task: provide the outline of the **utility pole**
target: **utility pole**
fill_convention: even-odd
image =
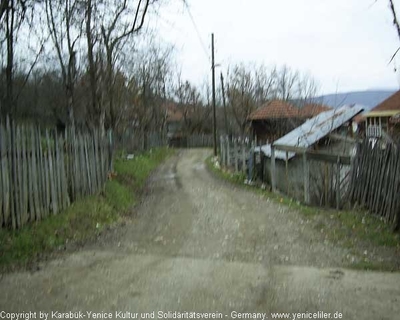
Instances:
[[[227,115],[226,105],[225,94],[224,84],[224,80],[222,72],[220,74],[221,83],[222,93],[223,102],[224,114],[225,133],[225,134],[229,134],[228,126]]]
[[[217,156],[217,141],[216,122],[216,110],[215,91],[215,70],[214,51],[214,35],[212,32],[211,37],[211,41],[212,61],[212,94],[213,114],[213,138],[214,156]]]

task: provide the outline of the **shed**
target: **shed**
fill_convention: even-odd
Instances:
[[[278,139],[271,144],[264,145],[255,151],[261,151],[266,158],[265,164],[262,166],[267,174],[267,178],[271,184],[273,190],[280,190],[288,193],[299,200],[304,194],[304,202],[310,203],[310,183],[309,179],[310,175],[309,160],[313,159],[327,161],[333,163],[339,162],[348,165],[350,160],[350,153],[353,149],[354,145],[353,140],[350,136],[351,126],[346,126],[353,118],[363,110],[362,106],[356,105],[354,106],[344,106],[340,108],[324,112],[310,119],[284,136]],[[335,141],[329,145],[322,143],[324,140]],[[316,170],[316,168],[311,168],[311,171]]]

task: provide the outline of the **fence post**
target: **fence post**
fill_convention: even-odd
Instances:
[[[242,139],[242,170],[245,175],[246,172],[246,148],[245,139]]]
[[[307,204],[311,203],[310,202],[310,195],[309,176],[309,164],[307,161],[307,155],[305,151],[303,154],[303,166],[304,184],[304,202]]]
[[[286,151],[285,154],[285,170],[286,186],[286,192],[288,196],[289,194],[289,180],[288,163],[288,151]]]
[[[275,148],[272,143],[271,146],[271,183],[272,191],[275,192],[276,192],[276,171],[275,154]]]
[[[220,162],[221,166],[223,165],[224,161],[224,147],[223,143],[224,144],[223,138],[224,137],[220,136]]]
[[[340,190],[340,158],[338,155],[337,159],[337,163],[336,178],[336,209],[339,210],[340,208],[340,197],[341,199]]]
[[[222,138],[223,142],[224,154],[224,163],[223,161],[224,166],[227,166],[227,144],[226,137],[223,136]]]
[[[238,169],[238,156],[239,154],[238,149],[238,145],[236,137],[234,140],[234,149],[235,165],[235,171],[237,174],[239,170]]]
[[[231,166],[230,165],[230,144],[229,137],[228,135],[226,139],[227,145],[227,167]]]
[[[256,175],[255,176],[256,170],[256,156],[255,149],[257,145],[256,137],[255,136],[255,140],[252,141],[252,146],[251,148],[252,152],[251,157],[252,157],[251,180],[255,179]]]
[[[329,205],[329,175],[330,177],[328,163],[325,162],[324,169],[324,190],[325,206],[328,207]]]

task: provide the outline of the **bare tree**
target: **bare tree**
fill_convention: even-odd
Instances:
[[[248,66],[241,64],[232,68],[228,77],[227,88],[227,94],[230,111],[233,118],[241,134],[245,133],[249,125],[248,118],[252,112],[266,103],[274,99],[286,101],[301,108],[306,104],[312,102],[317,92],[317,86],[315,80],[309,75],[301,73],[286,66],[279,68],[273,67],[268,69],[265,65],[252,66]],[[299,108],[299,115],[301,111]]]
[[[17,102],[19,96],[34,68],[44,48],[45,39],[45,35],[36,33],[31,29],[35,23],[40,22],[40,19],[34,19],[36,11],[39,9],[40,0],[2,0],[0,3],[0,49],[2,53],[0,60],[4,74],[4,78],[1,90],[0,114],[8,114],[15,115]],[[15,88],[14,78],[17,72],[19,77],[19,87]],[[27,28],[29,31],[27,35],[25,31]],[[22,72],[25,75],[21,78]],[[35,45],[31,46],[34,41]],[[21,50],[23,45],[24,51]],[[40,26],[36,29],[40,30]],[[32,42],[31,35],[34,40]],[[18,63],[18,71],[16,67]],[[18,49],[20,55],[18,56]],[[21,42],[20,46],[17,45]]]
[[[81,16],[82,11],[81,3],[77,0],[45,0],[47,23],[48,27],[60,66],[63,84],[65,89],[66,105],[69,123],[73,126],[75,122],[74,113],[74,91],[77,79],[77,43],[80,39],[82,34],[82,27],[81,25],[83,20]]]
[[[300,76],[298,71],[294,71],[285,65],[277,72],[277,97],[282,100],[287,101],[298,98],[299,94],[297,90],[298,89],[297,84],[301,81]]]
[[[205,106],[202,100],[201,95],[197,88],[188,81],[182,81],[179,76],[177,87],[175,91],[176,98],[178,103],[178,108],[181,112],[183,116],[184,130],[187,134],[192,134],[196,132],[200,132],[204,130],[205,123],[209,116],[211,111],[210,105],[206,87],[206,98],[208,102]]]
[[[128,99],[127,113],[130,116],[124,118],[130,120],[130,126],[133,122],[136,128],[142,135],[144,139],[144,144],[146,144],[145,137],[147,131],[156,131],[160,133],[164,133],[166,118],[166,112],[165,105],[168,98],[168,91],[167,87],[171,77],[172,71],[171,57],[173,52],[171,47],[163,47],[151,44],[138,54],[132,56],[132,60],[126,62],[130,65],[125,68],[131,72],[127,86],[129,92]]]
[[[276,67],[269,69],[263,65],[255,67],[254,79],[255,83],[255,98],[257,105],[261,105],[268,101],[277,96],[277,72]]]
[[[139,32],[143,26],[149,5],[155,1],[145,0],[132,1],[124,0],[120,1],[116,0],[107,0],[107,11],[103,17],[103,22],[101,26],[101,30],[102,40],[104,45],[106,58],[106,75],[105,79],[107,90],[108,109],[112,115],[113,114],[114,102],[114,79],[116,59],[116,52],[123,46],[124,42],[131,36]],[[100,121],[100,125],[104,126],[105,113],[106,111],[104,106],[101,111]],[[133,20],[129,18],[133,16]]]
[[[227,93],[228,103],[234,118],[241,134],[244,134],[248,125],[248,118],[250,115],[257,107],[255,96],[255,83],[253,73],[243,65],[236,65],[228,76]]]
[[[4,36],[6,47],[5,79],[5,89],[4,100],[0,107],[0,111],[6,114],[10,114],[14,108],[14,88],[13,84],[14,68],[14,60],[15,50],[16,34],[25,16],[27,9],[27,4],[25,1],[9,0],[2,0],[0,6],[1,30]]]
[[[393,24],[396,29],[399,38],[400,40],[400,27],[395,8],[393,0],[389,0],[389,6],[393,16]],[[400,46],[395,52],[392,57],[389,63],[391,63],[392,62],[399,51],[400,50]]]

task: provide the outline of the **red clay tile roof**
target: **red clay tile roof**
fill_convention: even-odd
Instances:
[[[281,100],[272,100],[250,114],[249,120],[263,120],[267,119],[288,118],[293,118],[298,117],[298,108],[297,108],[286,102]]]
[[[287,102],[280,100],[272,100],[250,114],[249,120],[264,120],[268,119],[289,118],[310,118],[315,116],[322,112],[330,110],[330,108],[326,106],[319,104],[308,104],[301,108],[296,107]]]
[[[331,110],[331,108],[325,105],[313,103],[310,103],[301,108],[300,111],[301,116],[306,117],[313,117],[323,112]]]
[[[400,112],[400,90],[399,90],[388,98],[379,104],[371,110],[369,111],[386,111],[399,110]]]

